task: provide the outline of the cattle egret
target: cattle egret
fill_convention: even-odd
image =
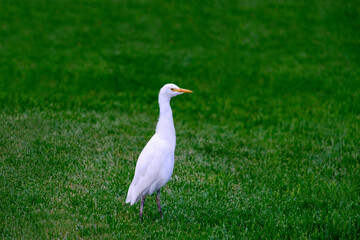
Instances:
[[[158,100],[160,109],[160,113],[155,133],[142,151],[137,162],[134,177],[128,191],[126,202],[132,205],[141,199],[140,212],[139,214],[141,222],[143,212],[143,208],[146,196],[146,195],[150,195],[157,191],[157,195],[156,200],[161,217],[163,218],[160,201],[160,188],[164,186],[170,179],[174,168],[174,155],[176,143],[176,137],[171,107],[170,106],[170,102],[171,98],[184,93],[193,93],[189,90],[180,88],[173,84],[165,84],[160,90]]]

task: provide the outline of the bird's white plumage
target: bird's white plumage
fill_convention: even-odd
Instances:
[[[127,194],[126,203],[130,203],[132,205],[138,201],[143,195],[150,195],[161,188],[170,180],[174,166],[174,156],[176,141],[175,131],[170,103],[170,99],[173,97],[183,93],[183,92],[177,90],[184,90],[173,84],[167,84],[160,90],[159,97],[160,114],[155,133],[153,136],[143,149],[139,157],[136,165],[135,174]]]
[[[128,203],[129,201],[132,205],[138,201],[142,195],[148,194],[150,195],[163,186],[167,183],[171,176],[173,171],[174,161],[174,146],[170,143],[163,139],[156,133],[147,144],[141,153],[138,159],[136,166],[135,175],[129,189],[126,201]]]

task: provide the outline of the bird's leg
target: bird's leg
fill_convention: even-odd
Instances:
[[[142,221],[143,209],[146,196],[147,195],[143,195],[141,199],[140,212],[139,214],[140,218],[140,223]]]
[[[160,197],[160,188],[157,192],[157,196],[156,199],[158,207],[158,209],[160,213],[162,220],[163,218],[163,216],[161,208]]]

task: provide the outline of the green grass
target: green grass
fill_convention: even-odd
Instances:
[[[96,1],[44,0],[16,1],[0,0],[0,238],[38,238],[208,239],[360,239],[360,5],[355,1],[246,1]],[[162,85],[169,82],[193,90],[193,94],[179,96],[171,101],[177,133],[177,144],[174,173],[171,180],[162,190],[163,220],[158,216],[154,195],[146,200],[143,224],[138,219],[139,206],[125,205],[125,199],[139,153],[154,132],[158,115],[157,94]]]

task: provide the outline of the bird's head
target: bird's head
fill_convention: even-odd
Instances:
[[[179,88],[177,85],[173,84],[165,84],[160,90],[159,96],[160,95],[166,96],[170,98],[171,98],[178,95],[185,93],[192,93],[192,91],[190,90]]]

